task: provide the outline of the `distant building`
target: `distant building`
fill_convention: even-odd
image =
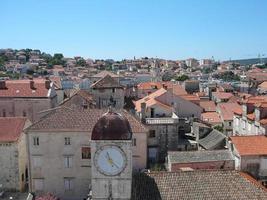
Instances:
[[[199,64],[198,60],[193,58],[190,58],[186,60],[186,65],[189,67],[197,67]]]
[[[234,124],[233,121],[234,115],[234,111],[241,111],[242,109],[242,108],[239,104],[235,103],[231,103],[227,102],[228,103],[221,103],[217,105],[217,112],[218,112],[223,123],[223,125],[224,133],[228,136],[234,135],[233,134],[233,128]]]
[[[199,81],[197,80],[186,80],[185,82],[184,80],[183,86],[186,91],[190,94],[197,92],[199,92]]]
[[[215,62],[211,59],[201,59],[199,63],[201,65],[210,65],[214,63]]]
[[[106,76],[92,84],[91,87],[94,101],[95,101],[98,108],[106,108],[110,106],[114,106],[116,108],[123,108],[124,106],[124,89],[122,85],[115,79],[110,76],[111,75],[106,75]]]
[[[226,102],[230,101],[229,100],[233,95],[232,93],[224,92],[212,92],[212,100],[217,103]]]

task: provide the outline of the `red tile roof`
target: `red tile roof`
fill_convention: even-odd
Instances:
[[[5,89],[0,89],[0,97],[48,97],[48,93],[49,89],[46,88],[46,80],[44,79],[36,79],[32,80],[9,80],[5,81]],[[31,81],[33,81],[33,90],[30,86]]]
[[[174,94],[179,96],[182,95],[187,95],[187,93],[183,88],[181,85],[172,83],[173,82],[146,82],[138,84],[137,88],[140,90],[143,90],[160,89],[164,87],[167,87],[167,89],[172,89],[172,90]]]
[[[103,114],[107,112],[107,109],[82,109],[74,105],[74,106],[70,107],[66,107],[62,106],[55,109],[46,115],[39,121],[28,128],[29,131],[54,132],[56,133],[60,131],[77,132],[84,131],[88,132],[88,135],[91,135],[93,128],[97,121]],[[115,111],[121,114],[128,119],[133,133],[142,133],[147,132],[147,128],[132,115],[128,112],[124,110],[117,110]]]
[[[163,87],[163,83],[161,82],[142,82],[144,83],[139,83],[137,86],[138,89],[141,90],[148,90],[155,89],[159,89]]]
[[[200,105],[204,110],[206,112],[215,112],[216,110],[216,106],[214,102],[212,101],[202,101],[201,100]]]
[[[249,113],[251,114],[247,114],[247,118],[250,120],[254,121],[255,119],[255,114],[253,113]]]
[[[233,110],[234,114],[241,116],[242,116],[242,106],[240,110],[240,108],[237,108]]]
[[[265,136],[234,136],[230,137],[230,139],[235,146],[237,150],[241,156],[258,155],[267,155],[267,137]]]
[[[106,75],[106,76],[102,78],[96,82],[91,85],[91,88],[99,89],[102,88],[123,88],[122,84],[121,86],[119,82],[119,81],[116,80],[116,79],[109,75]]]
[[[260,124],[265,125],[267,125],[267,119],[261,119],[260,122]]]
[[[141,112],[141,103],[146,103],[146,107],[149,107],[153,105],[159,105],[159,106],[169,110],[173,108],[172,107],[168,105],[162,103],[156,99],[158,97],[166,93],[167,91],[163,88],[160,89],[143,98],[135,102],[134,101],[136,111],[139,112]]]
[[[224,92],[212,92],[212,95],[219,99],[229,99],[234,95],[232,93]]]
[[[234,112],[236,110],[240,110],[242,113],[242,110],[240,105],[236,103],[222,103],[218,104],[218,107],[220,111],[221,116],[223,120],[233,120]]]
[[[218,113],[214,112],[205,112],[207,113],[203,113],[202,112],[201,117],[202,120],[211,124],[221,123],[222,121]]]
[[[267,101],[267,97],[265,96],[250,96],[252,97],[248,97],[245,101],[244,99],[244,103],[251,104],[255,104],[260,103],[266,101]]]
[[[261,83],[258,87],[259,88],[263,89],[267,89],[267,81],[265,81]]]
[[[102,71],[92,77],[98,78],[102,78],[106,76],[107,75],[108,75],[114,78],[118,78],[120,76],[118,75],[117,75],[111,72],[107,71],[103,70],[105,71]]]
[[[0,142],[12,142],[17,141],[24,129],[27,118],[21,117],[0,117]]]

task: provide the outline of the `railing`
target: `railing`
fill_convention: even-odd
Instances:
[[[179,119],[177,118],[146,118],[145,121],[146,124],[175,124],[179,122]]]

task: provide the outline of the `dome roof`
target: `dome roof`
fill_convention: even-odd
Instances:
[[[131,140],[132,138],[132,133],[130,125],[127,119],[123,116],[121,114],[110,111],[109,111],[100,117],[100,118],[95,125],[93,129],[91,139],[94,140]]]

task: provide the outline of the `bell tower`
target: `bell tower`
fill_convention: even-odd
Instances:
[[[91,150],[92,158],[91,162],[92,178],[91,185],[92,183],[92,200],[108,199],[129,200],[131,199],[132,171],[132,133],[129,122],[125,117],[118,113],[112,111],[108,111],[98,120],[93,129],[91,139]]]

